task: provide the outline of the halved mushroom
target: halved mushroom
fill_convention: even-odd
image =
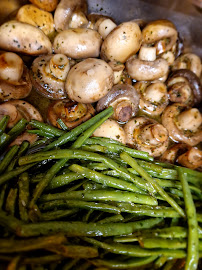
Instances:
[[[52,14],[46,11],[40,9],[33,5],[29,4],[30,5],[23,5],[18,11],[16,17],[17,20],[21,22],[27,23],[39,28],[40,29],[48,36],[52,34],[54,31],[54,23]]]
[[[169,66],[168,67],[168,62],[164,59],[160,58],[155,60],[156,61],[147,61],[141,60],[136,57],[131,57],[126,63],[126,68],[128,72],[129,75],[134,79],[138,81],[152,81],[162,79],[160,78],[165,77],[167,78]]]
[[[100,59],[90,58],[82,61],[77,64],[71,68],[67,76],[65,87],[68,97],[72,100],[82,103],[92,103],[97,101],[107,94],[111,89],[113,85],[114,80],[114,76],[113,71],[109,65],[104,61]]]
[[[96,31],[95,30],[80,28],[76,28],[78,29],[71,29],[65,30],[59,33],[55,38],[53,44],[54,52],[57,53],[61,53],[66,55],[74,59],[79,59],[93,57],[98,57],[100,52],[100,48],[102,41],[100,34]]]
[[[92,136],[99,137],[105,137],[113,139],[118,141],[124,144],[126,143],[126,135],[123,128],[114,120],[112,119],[107,119],[102,125],[95,130]]]
[[[49,39],[44,33],[43,31],[36,27],[32,25],[25,23],[13,20],[7,22],[0,26],[0,48],[4,50],[22,53],[30,55],[37,55],[51,53],[52,51],[52,45]]]
[[[172,67],[172,70],[186,69],[190,70],[194,73],[200,78],[201,72],[202,70],[201,61],[200,57],[195,54],[191,53],[185,53],[187,54],[180,55],[175,61]]]
[[[0,105],[0,118],[1,118],[5,115],[9,115],[9,117],[8,128],[12,128],[20,119],[24,118],[29,121],[32,119],[38,120],[39,121],[43,121],[42,117],[38,110],[29,103],[23,100],[11,100],[13,101],[8,101],[1,104]]]
[[[31,3],[35,5],[39,8],[46,11],[51,12],[55,10],[57,6],[58,2],[58,0],[29,0]]]
[[[32,64],[31,69],[31,75],[33,85],[36,90],[41,94],[51,99],[62,99],[66,98],[65,85],[65,81],[70,68],[69,61],[67,57],[65,55],[61,54],[56,54],[54,55],[50,55],[40,56],[35,59]]]
[[[145,26],[146,27],[142,30],[143,44],[152,45],[156,46],[156,51],[157,55],[158,55],[165,52],[165,51],[169,51],[176,42],[177,40],[178,34],[175,26],[171,21],[167,20],[158,20],[151,22]]]
[[[170,147],[164,152],[160,158],[161,161],[170,163],[175,164],[177,160],[178,157],[183,154],[187,151],[191,149],[191,146],[188,145],[184,143],[177,143],[175,144]]]
[[[202,151],[195,147],[191,147],[188,151],[178,157],[177,162],[183,166],[184,166],[191,169],[195,170],[196,169],[202,170]]]
[[[101,49],[101,58],[105,60],[106,61],[118,61],[122,63],[124,63],[128,58],[136,53],[139,49],[141,44],[142,38],[141,31],[139,27],[135,22],[131,21],[129,22],[125,22],[121,24],[115,28],[108,34],[103,43]]]
[[[138,104],[139,106],[139,96],[137,92],[133,86],[125,84],[119,84],[112,87],[111,91],[109,91],[107,95],[102,98],[98,101],[96,109],[98,112],[101,111],[110,106],[112,106],[114,110],[114,114],[112,116],[114,119],[122,123],[125,123],[135,116],[139,109]]]
[[[79,13],[77,12],[83,13],[84,17],[87,13],[87,5],[86,0],[61,0],[59,4],[58,4],[54,14],[54,21],[57,32],[60,32],[69,28],[69,24],[71,20],[73,15]]]
[[[202,100],[202,89],[201,87],[199,78],[191,71],[187,69],[181,69],[174,71],[169,77],[167,83],[170,100],[173,102],[183,103],[191,106],[195,104],[199,104]]]
[[[167,89],[165,84],[161,82],[151,83],[142,82],[138,82],[134,84],[134,88],[136,89],[140,96],[139,108],[144,112],[152,116],[156,116],[161,114],[168,104],[168,96]]]
[[[179,103],[175,103],[175,104],[168,106],[167,107],[164,111],[162,115],[162,124],[168,129],[169,135],[172,140],[176,142],[183,142],[191,146],[195,146],[196,145],[200,142],[202,141],[202,131],[201,127],[202,121],[202,117],[198,109],[194,108],[187,108],[187,106]]]
[[[124,126],[124,130],[126,134],[126,141],[128,145],[139,150],[148,152],[151,156],[156,157],[158,157],[164,153],[168,147],[169,140],[168,139],[168,132],[166,128],[153,119],[141,116],[142,117],[137,117],[133,118]]]
[[[66,126],[71,129],[75,127],[89,119],[95,114],[95,110],[91,104],[84,104],[75,102],[68,99],[66,99],[62,101],[57,101],[51,104],[48,109],[48,120],[52,125],[57,127],[60,128],[60,126],[57,121],[58,119],[62,119]]]
[[[0,101],[4,101],[12,99],[18,99],[27,97],[30,93],[32,88],[31,80],[29,74],[29,72],[27,68],[24,64],[22,60],[17,54],[9,52],[5,52],[0,55]]]

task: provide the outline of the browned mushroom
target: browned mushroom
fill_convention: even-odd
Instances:
[[[146,61],[139,59],[136,57],[131,57],[126,63],[126,68],[128,72],[129,75],[134,79],[138,81],[152,81],[161,79],[162,77],[166,77],[165,80],[166,80],[169,68],[168,63],[165,59],[160,58],[153,61]]]
[[[168,104],[168,98],[167,89],[165,84],[161,82],[151,83],[142,82],[138,82],[134,84],[134,88],[136,89],[140,96],[140,101],[139,106],[140,110],[141,110],[152,116],[156,116],[161,114]]]
[[[43,121],[42,117],[38,110],[29,103],[23,100],[11,100],[13,101],[8,101],[1,104],[0,105],[0,119],[5,115],[9,115],[10,117],[8,124],[8,127],[11,128],[21,119],[24,118],[29,121],[32,119],[38,120],[39,121]],[[13,141],[11,145],[18,144],[18,145],[22,143],[25,139],[31,143],[35,142],[37,139],[37,135],[35,134],[29,134],[29,133],[25,131],[24,133],[19,136]]]
[[[146,27],[142,30],[143,44],[150,44],[155,46],[157,51],[157,55],[158,55],[165,52],[165,51],[169,51],[175,43],[176,43],[178,34],[174,24],[170,21],[166,20],[158,20],[151,22],[145,26]]]
[[[114,114],[112,116],[114,119],[122,123],[125,123],[135,116],[139,109],[139,96],[137,92],[134,88],[133,86],[125,84],[119,84],[112,87],[111,91],[109,91],[107,95],[102,98],[98,101],[96,109],[98,112],[101,111],[110,106],[112,106],[114,110]]]
[[[9,52],[5,52],[0,55],[0,101],[4,101],[12,99],[18,99],[27,97],[30,93],[32,88],[31,80],[29,74],[29,72],[27,68],[24,64],[22,60],[17,54]]]
[[[195,54],[191,53],[185,53],[187,54],[180,55],[175,61],[172,67],[172,70],[186,69],[190,70],[194,73],[200,78],[202,68],[201,64],[201,60],[200,57]]]
[[[167,82],[167,86],[169,87],[169,92],[170,100],[173,102],[183,103],[187,105],[191,105],[198,104],[202,101],[202,89],[199,78],[191,71],[187,69],[180,69],[171,73]]]
[[[126,141],[130,146],[139,150],[148,152],[148,153],[154,157],[158,157],[162,155],[166,150],[168,147],[169,140],[168,139],[168,133],[167,129],[156,121],[152,119],[146,117],[140,116],[142,117],[137,117],[133,118],[126,124],[125,124],[124,128],[126,135]]]
[[[178,156],[179,156],[187,151],[191,149],[191,146],[188,145],[183,143],[177,143],[175,144],[170,147],[164,152],[160,158],[161,161],[170,163],[174,164],[177,160]]]
[[[58,0],[28,0],[32,3],[41,9],[47,11],[51,12],[55,10],[57,6],[58,2]]]
[[[177,162],[183,166],[184,166],[191,169],[195,170],[196,169],[202,170],[202,151],[200,150],[195,147],[191,147],[188,151],[178,157]]]
[[[117,123],[118,122],[112,119],[107,119],[105,122],[94,131],[93,136],[100,137],[105,137],[113,139],[118,141],[124,144],[126,143],[126,135],[123,128]]]
[[[57,101],[51,104],[48,109],[48,120],[52,125],[60,128],[60,126],[57,121],[58,119],[62,119],[66,126],[71,129],[75,127],[89,119],[95,114],[95,110],[91,104],[84,104],[75,102],[68,99],[66,99],[61,101]]]
[[[58,4],[54,14],[54,21],[56,30],[59,32],[69,28],[69,24],[74,14],[78,14],[78,12],[83,13],[84,17],[86,15],[87,11],[87,5],[86,0],[61,0],[59,4]],[[88,19],[86,19],[85,24],[87,20]]]
[[[168,106],[167,107],[164,111],[162,115],[162,124],[168,129],[169,135],[172,140],[176,142],[183,142],[191,146],[195,146],[196,145],[200,142],[202,141],[202,131],[201,127],[202,121],[202,117],[198,109],[194,108],[188,108],[184,105],[179,103],[175,103],[175,104]]]
[[[31,77],[34,88],[41,94],[51,99],[62,99],[66,98],[65,85],[65,81],[70,68],[69,60],[68,59],[65,55],[61,54],[56,54],[54,55],[50,55],[40,56],[35,59],[32,64],[31,69]]]

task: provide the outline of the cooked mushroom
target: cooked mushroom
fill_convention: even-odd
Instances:
[[[49,39],[44,33],[43,31],[36,27],[32,25],[25,23],[13,20],[7,22],[0,26],[0,48],[4,50],[22,53],[30,55],[37,55],[51,53],[52,51],[52,45]]]
[[[91,104],[84,104],[75,102],[68,99],[66,99],[62,101],[57,101],[51,104],[48,109],[48,120],[52,125],[60,128],[60,126],[57,121],[58,119],[62,119],[66,126],[71,129],[75,127],[89,119],[95,114],[95,110]]]
[[[170,101],[175,102],[183,103],[189,105],[199,104],[202,100],[202,89],[201,87],[199,78],[191,71],[187,69],[181,69],[174,71],[169,77],[167,83],[169,90]]]
[[[28,0],[39,8],[46,11],[51,12],[55,10],[57,6],[58,2],[58,0]]]
[[[176,142],[183,142],[191,146],[195,146],[196,145],[200,142],[202,141],[202,131],[201,127],[202,121],[202,117],[198,109],[194,108],[189,109],[184,105],[179,103],[175,103],[175,104],[168,106],[167,107],[164,111],[162,115],[162,124],[168,129],[169,135],[172,140]]]
[[[165,20],[158,20],[151,22],[145,26],[145,27],[142,31],[143,44],[150,44],[155,46],[157,55],[158,55],[165,52],[165,51],[169,51],[175,43],[176,43],[178,34],[176,29],[174,25],[171,21]]]
[[[118,141],[124,144],[126,143],[126,135],[123,129],[115,120],[111,119],[107,119],[103,124],[94,131],[93,136],[100,137],[105,137],[113,139]]]
[[[170,66],[174,63],[175,59],[175,57],[174,53],[170,51],[167,51],[161,54],[161,58],[165,59],[168,63],[169,67]]]
[[[4,101],[12,99],[18,99],[27,97],[30,93],[32,88],[31,80],[30,79],[29,72],[27,68],[24,64],[22,60],[17,54],[9,52],[5,52],[0,55],[0,101]]]
[[[112,69],[114,73],[114,84],[116,84],[120,82],[122,77],[123,72],[125,67],[124,64],[120,63],[121,62],[112,61],[107,63],[109,64],[109,65]]]
[[[126,62],[126,61],[129,57],[133,55],[139,50],[141,43],[142,40],[141,31],[139,27],[135,22],[131,21],[129,22],[125,22],[121,24],[115,28],[108,34],[103,43],[101,49],[101,58],[105,60],[106,61],[118,61],[122,63]]]
[[[161,79],[161,78],[166,76],[167,77],[169,66],[168,67],[168,62],[164,59],[160,58],[155,60],[156,61],[147,61],[141,60],[135,57],[131,57],[126,63],[126,68],[127,70],[129,75],[134,79],[138,81],[152,81]]]
[[[78,28],[76,29],[71,29],[65,30],[59,33],[55,38],[53,44],[54,52],[57,53],[61,53],[67,55],[67,56],[75,59],[79,59],[93,57],[98,57],[100,52],[100,48],[102,40],[101,37],[97,31],[89,29]]]
[[[81,12],[85,15],[87,12],[87,5],[86,0],[61,0],[59,4],[58,4],[54,14],[54,19],[55,27],[58,32],[65,30],[69,28],[69,24],[72,17],[75,13]]]
[[[110,106],[112,106],[114,110],[114,114],[112,116],[114,119],[122,123],[125,123],[135,116],[139,109],[138,107],[139,103],[139,96],[137,92],[133,86],[125,84],[119,84],[112,87],[111,91],[109,91],[107,95],[102,98],[98,101],[96,109],[98,112],[101,111]]]
[[[174,164],[177,160],[178,156],[179,156],[187,151],[192,147],[188,145],[183,143],[177,143],[173,145],[164,152],[160,158],[161,161],[170,163]]]
[[[62,99],[66,98],[65,85],[65,81],[70,68],[69,61],[67,57],[65,55],[61,54],[57,54],[53,55],[50,55],[40,56],[35,59],[32,64],[31,69],[31,75],[33,85],[38,92],[43,95],[51,99]]]
[[[54,31],[55,30],[54,25],[53,17],[51,13],[40,9],[33,5],[29,4],[30,5],[23,5],[18,11],[16,17],[17,20],[21,22],[27,23],[39,28],[40,29],[47,35],[51,35]]]
[[[177,162],[183,166],[184,166],[191,169],[195,170],[196,169],[202,170],[202,151],[195,147],[191,147],[188,151],[178,157]]]
[[[185,53],[187,54],[180,55],[175,61],[173,65],[172,70],[186,69],[190,70],[194,73],[200,78],[202,68],[201,63],[201,59],[196,54],[190,53]]]
[[[144,112],[152,116],[156,116],[161,114],[168,104],[168,98],[167,89],[165,84],[161,82],[152,83],[142,82],[138,82],[134,84],[134,88],[136,89],[140,96],[139,108]]]
[[[113,85],[114,80],[114,76],[113,71],[109,65],[104,61],[99,59],[89,58],[82,61],[77,64],[71,68],[69,72],[66,80],[65,87],[68,97],[72,100],[82,103],[92,103],[97,101],[107,94],[111,89]]]
[[[43,121],[42,117],[38,110],[29,103],[23,100],[11,100],[13,101],[8,101],[1,104],[0,105],[0,118],[1,118],[5,115],[9,115],[9,117],[8,128],[12,128],[20,119],[24,118],[29,121],[32,119],[38,120],[39,121]]]
[[[137,117],[133,118],[127,123],[125,124],[124,129],[124,130],[126,134],[126,141],[130,146],[135,148],[139,150],[148,152],[151,156],[156,157],[158,157],[164,153],[168,147],[169,140],[168,139],[168,132],[166,128],[153,119],[141,116],[142,117]]]
[[[97,27],[97,30],[104,40],[112,30],[117,26],[111,19],[102,17],[103,18],[100,18],[97,22],[95,27]]]

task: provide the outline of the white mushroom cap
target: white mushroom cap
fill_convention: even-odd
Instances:
[[[113,71],[109,65],[104,61],[99,59],[89,58],[77,64],[71,68],[67,76],[67,79],[65,84],[65,88],[69,98],[75,101],[83,103],[92,103],[97,101],[107,94],[111,89],[113,85],[114,80],[114,76]]]
[[[100,137],[105,137],[113,139],[125,144],[126,142],[126,137],[125,133],[123,129],[116,121],[111,119],[107,119],[99,128],[97,128],[93,134],[93,136]]]

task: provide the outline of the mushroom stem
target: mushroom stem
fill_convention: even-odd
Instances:
[[[145,94],[145,98],[150,101],[159,103],[165,95],[166,93],[166,89],[164,84],[160,83],[157,82],[157,83],[150,84],[146,89]]]
[[[69,70],[70,68],[69,61],[67,57],[65,55],[61,54],[56,54],[50,59],[49,63],[50,64],[46,66],[46,70],[48,74],[51,73],[53,74],[53,76],[61,80],[65,81],[66,78]]]
[[[7,52],[0,55],[0,79],[7,81],[9,83],[14,83],[18,82],[21,78],[23,73],[23,62],[21,58],[16,54],[11,52]]]
[[[141,46],[140,51],[139,49],[139,54],[138,56],[140,60],[147,61],[155,61],[156,59],[156,49],[155,47],[151,47]]]
[[[194,132],[199,128],[202,123],[202,117],[199,110],[196,108],[192,108],[187,110],[179,114],[177,119],[178,121],[178,127],[181,129],[186,130],[190,130]]]
[[[124,100],[119,102],[114,107],[114,119],[118,121],[123,122],[123,123],[126,122],[132,117],[133,111],[132,105],[130,101],[128,100]],[[114,105],[112,104],[111,104],[112,106]]]

